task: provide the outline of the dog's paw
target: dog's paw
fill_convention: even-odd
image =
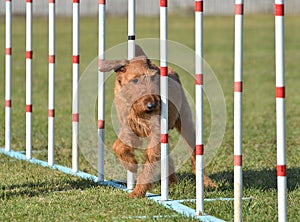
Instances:
[[[131,198],[141,198],[145,197],[145,193],[134,190],[134,191],[129,194],[128,196]]]
[[[208,187],[213,188],[218,188],[218,185],[215,183],[211,181],[211,182],[208,186]]]
[[[132,198],[140,198],[145,197],[147,190],[149,190],[151,186],[151,184],[149,183],[143,184],[137,183],[134,190],[129,194],[129,197]]]

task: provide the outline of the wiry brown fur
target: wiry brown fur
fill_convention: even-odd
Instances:
[[[130,195],[132,197],[140,197],[145,195],[146,191],[150,189],[151,185],[154,180],[156,170],[160,163],[160,155],[161,151],[160,138],[160,121],[161,103],[159,89],[159,79],[160,69],[147,58],[141,49],[137,46],[141,56],[135,58],[130,60],[121,60],[105,61],[100,71],[109,71],[113,69],[117,73],[114,92],[115,94],[115,102],[121,129],[118,137],[113,146],[114,150],[124,167],[131,172],[137,173],[138,167],[138,163],[135,157],[134,150],[142,144],[141,138],[147,139],[147,147],[145,151],[146,156],[146,160],[143,168],[137,179],[137,184],[134,190]],[[170,68],[168,73],[169,85],[169,103],[168,101],[169,110],[168,125],[170,129],[176,128],[184,139],[190,152],[193,170],[195,171],[195,131],[191,111],[182,87],[177,73]],[[172,158],[169,155],[169,182],[174,183],[177,181]],[[205,173],[205,186],[216,186]],[[181,117],[184,117],[184,122],[181,122]]]

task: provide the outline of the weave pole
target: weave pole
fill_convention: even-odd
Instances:
[[[129,60],[135,57],[135,32],[136,10],[136,1],[134,0],[128,0],[128,60]],[[130,172],[132,171],[127,171],[127,189],[131,189],[130,190],[134,189],[134,173]]]
[[[79,88],[80,66],[79,62],[80,52],[80,0],[73,0],[73,85],[72,120],[72,168],[73,172],[78,172],[79,168],[79,151],[78,147],[79,135]]]
[[[283,222],[287,221],[287,189],[286,166],[286,134],[285,111],[285,62],[284,39],[284,0],[275,0],[275,43],[276,71],[276,117],[277,139],[277,179],[278,201],[278,221]]]
[[[12,89],[11,91],[12,85],[12,4],[11,0],[7,0],[6,3],[6,35],[6,40],[5,61],[5,151],[9,152],[10,150],[11,152],[11,124],[12,118],[11,119],[12,110],[11,112],[12,106],[11,100],[12,94],[11,96]]]
[[[169,172],[168,159],[168,47],[167,43],[168,35],[168,15],[167,0],[160,0],[160,85],[161,105],[162,103],[161,110],[162,108],[161,117],[161,200],[164,201],[168,200],[168,176]]]
[[[55,13],[55,0],[49,0],[49,82],[48,103],[48,162],[49,166],[53,166],[54,162],[54,158],[55,136],[55,34],[56,30]]]
[[[32,47],[32,0],[26,0],[26,158],[31,160],[32,156],[32,54],[33,56]]]
[[[234,221],[237,222],[242,221],[242,173],[242,102],[243,80],[243,32],[244,26],[243,22],[244,12],[244,0],[235,0],[235,34],[234,71]]]
[[[105,73],[101,72],[100,69],[105,58],[106,40],[106,0],[99,0],[98,4],[99,16],[98,20],[99,20],[98,28],[99,32],[98,41],[98,181],[104,181],[104,151],[105,123]]]
[[[203,105],[204,107],[203,99],[204,95],[203,86],[203,72],[204,74],[203,65],[203,0],[196,0],[195,3],[195,80],[196,78],[195,84],[196,100],[195,98],[196,108],[196,214],[198,215],[204,213],[204,112]]]

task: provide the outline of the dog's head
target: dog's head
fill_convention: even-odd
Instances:
[[[102,66],[99,71],[106,72],[113,70],[117,73],[115,84],[115,96],[120,91],[122,87],[126,86],[128,83],[133,82],[138,82],[138,79],[142,76],[152,76],[158,74],[159,74],[160,71],[158,67],[154,64],[147,57],[143,50],[137,44],[136,47],[136,57],[130,60],[105,60],[102,65]]]
[[[116,72],[117,76],[116,75],[115,87],[114,91],[116,99],[118,105],[122,104],[122,107],[126,106],[128,111],[135,113],[139,117],[143,118],[147,118],[152,115],[156,115],[160,113],[161,106],[159,87],[160,75],[160,69],[154,64],[147,57],[141,48],[136,44],[136,57],[130,60],[108,60],[104,61],[99,71],[106,72],[113,70]]]
[[[132,103],[130,110],[131,113],[141,118],[147,119],[151,116],[155,115],[159,115],[161,111],[161,102],[160,91],[159,86],[160,78],[159,74],[155,74],[150,76],[144,74],[138,78],[136,78],[129,83],[124,87],[120,91],[122,95],[127,95],[128,100]]]

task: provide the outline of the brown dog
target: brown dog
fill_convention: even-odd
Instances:
[[[143,169],[137,179],[137,184],[134,190],[130,195],[132,197],[140,197],[145,195],[146,191],[150,189],[151,185],[154,180],[156,171],[160,163],[160,155],[161,151],[160,138],[160,124],[161,102],[159,90],[160,82],[160,69],[150,61],[140,47],[136,45],[136,58],[129,60],[109,60],[104,62],[100,70],[106,72],[113,70],[117,73],[114,92],[115,94],[115,102],[121,129],[118,138],[114,143],[113,147],[119,159],[125,168],[132,172],[137,173],[138,167],[138,163],[135,157],[134,150],[142,145],[141,137],[147,140],[147,147],[145,151],[146,159]],[[190,108],[177,73],[169,68],[168,75],[169,94],[168,111],[168,123],[169,129],[176,128],[185,140],[191,157],[193,169],[195,173],[195,134],[194,125]],[[176,182],[176,176],[174,170],[173,160],[169,156],[169,182],[172,183]],[[216,186],[206,174],[205,176],[205,187],[210,186],[214,187]],[[184,121],[180,120],[184,117]]]

